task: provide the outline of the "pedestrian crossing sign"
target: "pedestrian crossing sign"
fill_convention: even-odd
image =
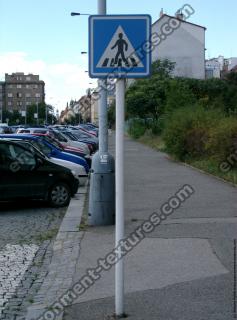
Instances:
[[[114,78],[142,78],[150,76],[151,68],[151,53],[152,49],[151,36],[151,17],[148,15],[108,15],[104,16],[97,15],[89,17],[89,74],[91,78],[105,78],[109,77]]]

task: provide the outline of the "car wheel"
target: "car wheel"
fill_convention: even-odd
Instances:
[[[70,189],[69,189],[68,185],[64,183],[59,182],[54,184],[49,193],[49,197],[48,199],[51,206],[56,207],[63,207],[68,205],[70,201],[71,195]]]

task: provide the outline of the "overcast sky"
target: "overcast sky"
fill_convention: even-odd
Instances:
[[[95,80],[89,79],[87,74],[88,66],[87,55],[80,55],[81,51],[88,51],[88,16],[82,16],[71,17],[69,12],[74,11],[83,13],[96,14],[97,8],[97,0],[82,1],[77,0],[0,0],[0,80],[4,80],[4,73],[21,72],[39,74],[41,79],[46,82],[46,102],[56,105],[61,111],[68,100],[80,98],[85,92],[87,88],[95,86]],[[122,0],[107,0],[108,14],[151,14],[153,22],[158,19],[162,7],[165,13],[172,15],[187,2],[196,10],[190,21],[207,27],[206,38],[206,58],[221,55],[228,57],[237,56],[236,32],[237,28],[236,14],[237,10],[237,0],[215,1],[192,0],[188,2],[177,0],[152,0],[148,1]]]

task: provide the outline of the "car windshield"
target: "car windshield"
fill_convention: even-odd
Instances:
[[[77,141],[77,138],[74,136],[76,135],[74,135],[70,132],[66,131],[68,132],[63,132],[68,138],[69,136],[69,139],[73,141]]]
[[[56,139],[57,139],[61,142],[65,142],[66,143],[68,141],[64,135],[59,132],[53,131],[53,133]]]
[[[75,130],[74,135],[80,138],[91,138],[89,137],[91,136],[86,133],[82,131],[76,131]]]
[[[34,130],[33,134],[34,132],[36,134],[37,133],[42,134],[46,134],[47,132],[47,130],[36,130],[38,129]]]
[[[38,144],[33,142],[35,141],[27,142],[23,140],[21,141],[18,142],[18,143],[24,146],[29,149],[29,150],[42,157],[46,159],[48,159],[48,158],[44,153],[40,151],[38,146],[36,145]]]
[[[30,142],[35,148],[39,149],[42,153],[48,157],[50,157],[51,151],[51,149],[47,146],[40,140],[34,141],[36,140],[32,141],[34,140],[30,141]]]
[[[44,139],[55,147],[61,151],[63,151],[63,149],[60,143],[58,143],[58,141],[50,137],[46,136],[42,138]]]

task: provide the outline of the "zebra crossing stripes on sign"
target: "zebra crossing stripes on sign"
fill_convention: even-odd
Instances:
[[[109,66],[114,68],[117,67],[144,67],[141,59],[137,56],[136,51],[129,40],[125,32],[121,26],[119,26],[114,34],[105,51],[97,65],[98,68],[105,67]]]
[[[151,53],[144,49],[144,45],[150,42],[151,22],[150,16],[146,15],[128,15],[121,16],[114,15],[110,16],[91,16],[89,19],[89,32],[90,36],[89,43],[89,73],[91,78],[104,78],[112,74],[113,77],[118,78],[140,78],[149,76],[151,67]]]

